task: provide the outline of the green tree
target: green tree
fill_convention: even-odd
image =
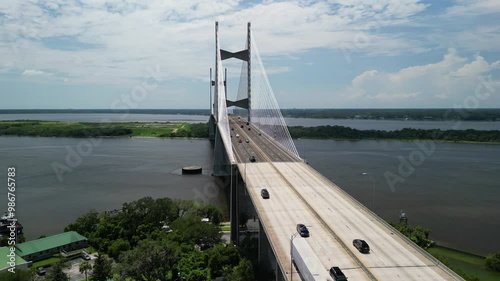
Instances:
[[[109,256],[115,259],[118,259],[120,253],[124,252],[130,249],[130,243],[127,241],[123,239],[120,238],[112,242],[108,249]]]
[[[69,277],[62,271],[63,266],[64,265],[60,262],[52,266],[52,270],[50,274],[46,277],[46,280],[51,281],[69,281]]]
[[[192,251],[191,252],[184,254],[178,263],[178,270],[181,274],[184,281],[203,281],[208,280],[209,275],[209,271],[207,267],[208,265],[208,255],[206,252]]]
[[[251,261],[254,267],[258,266],[258,238],[249,236],[246,236],[241,242],[239,248],[242,257],[243,257]]]
[[[138,280],[156,281],[157,280],[166,280],[167,273],[177,264],[180,255],[180,251],[178,246],[169,241],[164,241],[142,240],[135,248],[120,255],[120,265],[117,270],[122,279],[129,277]]]
[[[8,236],[6,235],[2,236],[0,238],[0,247],[3,247],[8,246]]]
[[[67,226],[64,230],[65,232],[70,231],[75,231],[85,236],[89,236],[89,233],[91,233],[95,231],[99,222],[99,214],[96,210],[92,210],[77,218],[75,222]]]
[[[490,255],[486,258],[486,267],[490,269],[495,271],[500,272],[500,252],[497,252],[497,253]]]
[[[98,254],[97,258],[95,261],[91,275],[91,280],[96,281],[106,281],[107,279],[112,277],[111,271],[112,267],[111,261],[106,256],[102,254]]]
[[[238,265],[240,261],[240,255],[237,247],[231,244],[226,245],[224,244],[219,244],[212,248],[207,251],[209,258],[208,262],[208,266],[210,270],[210,277],[213,279],[220,276],[223,276],[223,270],[225,266],[234,267]]]
[[[195,244],[199,245],[203,248],[207,248],[219,243],[221,240],[220,227],[210,223],[201,222],[201,217],[194,214],[186,214],[172,222],[171,227],[179,236],[183,238],[184,243]]]
[[[245,259],[241,259],[240,263],[237,266],[233,268],[226,266],[224,270],[224,280],[229,281],[254,281],[254,275],[252,263],[249,260]]]
[[[28,270],[24,270],[16,269],[14,273],[8,272],[9,271],[1,272],[0,275],[0,281],[33,281],[32,276]]]
[[[79,271],[80,273],[84,273],[85,275],[85,280],[88,280],[87,276],[88,272],[89,271],[93,268],[92,267],[90,263],[86,261],[84,262],[82,262],[79,266]]]

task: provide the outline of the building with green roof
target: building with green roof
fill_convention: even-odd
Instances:
[[[88,239],[85,237],[74,231],[66,232],[22,243],[16,245],[18,255],[22,257],[23,259],[34,262],[40,260],[50,257],[58,253],[72,251],[84,248],[88,245]]]
[[[11,246],[6,246],[8,247],[0,247],[0,272],[4,272],[8,270],[11,266],[11,262],[14,261],[15,270],[20,269],[28,270],[28,265],[29,263],[16,253],[12,254],[10,250]],[[10,256],[12,255],[13,257]]]

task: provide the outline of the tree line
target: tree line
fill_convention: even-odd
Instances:
[[[292,138],[308,138],[331,139],[349,139],[353,140],[364,139],[383,139],[406,140],[428,140],[451,141],[456,142],[460,141],[481,142],[500,142],[500,130],[492,130],[486,131],[469,129],[465,130],[451,130],[429,129],[428,130],[420,129],[405,128],[400,130],[389,131],[377,130],[359,130],[348,127],[340,126],[323,126],[313,127],[293,126],[288,128]]]
[[[208,123],[181,124],[178,129],[164,128],[163,129],[154,127],[155,125],[136,123],[127,124],[113,123],[75,123],[28,121],[17,121],[15,122],[0,122],[0,135],[34,136],[51,137],[118,137],[140,135],[139,131],[151,125],[150,129],[158,131],[154,136],[165,137],[208,138]],[[331,139],[346,139],[351,140],[374,139],[413,140],[432,140],[456,142],[500,142],[500,130],[476,130],[472,129],[462,130],[418,129],[406,128],[399,130],[390,131],[380,130],[359,130],[343,126],[328,126],[313,127],[295,126],[288,127],[292,138]]]
[[[163,198],[156,199],[146,197],[123,205],[120,211],[114,212],[103,212],[91,211],[81,216],[63,230],[66,231],[75,231],[87,237],[91,246],[96,249],[104,261],[98,270],[97,261],[90,275],[92,281],[104,281],[108,278],[123,281],[208,281],[222,276],[228,281],[255,281],[257,244],[253,241],[245,240],[240,249],[231,244],[226,244],[222,242],[220,223],[222,219],[222,212],[213,205],[198,204],[192,201]],[[96,270],[100,273],[99,277],[94,276]],[[208,218],[209,222],[202,221],[202,218]],[[24,281],[30,279],[18,279]]]
[[[421,120],[444,121],[452,121],[456,120],[469,121],[496,121],[500,120],[500,109],[457,109],[452,109],[283,109],[281,110],[284,117],[297,118],[309,118],[350,119],[373,119],[404,120]]]

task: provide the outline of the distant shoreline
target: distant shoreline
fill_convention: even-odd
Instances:
[[[208,125],[204,123],[196,123],[148,122],[126,122],[104,123],[78,122],[48,121],[27,120],[23,121],[0,121],[0,136],[56,137],[84,138],[95,137],[107,138],[111,137],[120,138],[128,137],[169,138],[192,138],[201,139],[208,138]],[[350,141],[371,140],[400,141],[408,142],[419,141],[429,141],[447,143],[478,144],[500,144],[500,130],[490,130],[486,131],[467,129],[469,130],[446,130],[432,129],[428,130],[418,129],[405,129],[393,131],[369,130],[358,130],[342,126],[323,126],[311,127],[293,126],[289,128],[292,138],[344,140]]]
[[[500,121],[500,109],[496,108],[465,109],[445,108],[407,109],[332,109],[325,108],[318,109],[280,109],[284,118],[330,119],[363,120],[388,120],[411,121],[478,121],[491,122]],[[134,109],[122,110],[100,109],[0,109],[0,114],[51,114],[74,113],[127,114],[151,114],[184,115],[193,115],[210,116],[210,109]],[[236,109],[234,114],[239,114],[246,111]]]

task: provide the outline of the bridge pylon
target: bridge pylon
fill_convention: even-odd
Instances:
[[[226,106],[229,107],[233,106],[245,109],[247,109],[248,113],[248,121],[251,121],[251,56],[251,23],[247,22],[247,28],[246,49],[235,52],[231,52],[226,50],[220,49],[220,60],[224,60],[234,58],[247,62],[247,97],[237,100],[232,101],[230,100],[226,100]],[[211,94],[211,112],[217,116],[217,112],[216,108],[218,107],[217,101],[218,101],[217,95],[217,91],[215,91],[214,95],[214,103],[212,103],[212,94]],[[218,71],[216,62],[215,76],[216,74],[215,80],[212,80],[211,71],[210,74],[211,86],[215,86],[217,79]],[[215,35],[217,41],[218,39],[218,22],[215,22]],[[224,86],[228,85],[227,84],[227,74],[224,80]],[[217,52],[216,59],[219,55]],[[212,93],[212,89],[211,89],[210,93]]]

